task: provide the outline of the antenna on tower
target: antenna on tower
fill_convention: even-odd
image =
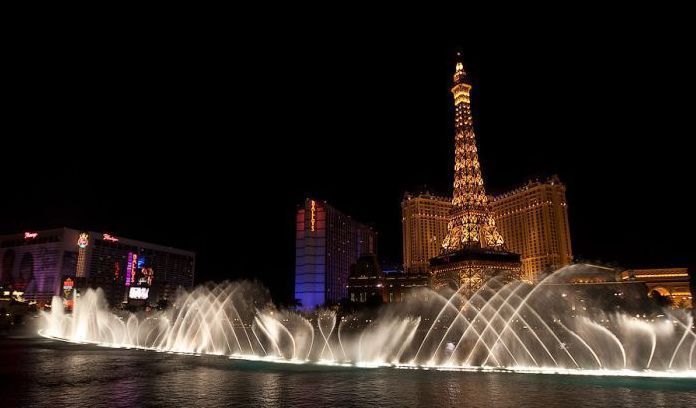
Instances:
[[[464,66],[462,60],[462,53],[459,49],[456,53],[456,61],[454,78],[454,82],[457,83],[461,82],[466,80],[467,74],[464,68]]]

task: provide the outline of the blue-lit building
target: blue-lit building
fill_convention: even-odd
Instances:
[[[303,310],[311,309],[322,305],[335,303],[348,296],[348,279],[351,267],[361,256],[376,253],[377,232],[370,226],[360,223],[329,205],[324,201],[306,199],[304,205],[298,208],[296,216],[296,255],[295,278],[295,297],[300,303]]]

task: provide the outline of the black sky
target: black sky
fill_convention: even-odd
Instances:
[[[461,49],[473,86],[473,113],[484,177],[489,192],[502,192],[532,177],[558,174],[567,187],[573,248],[577,257],[629,266],[693,265],[691,230],[693,178],[693,67],[686,38],[675,32],[655,33],[614,31],[594,36],[557,26],[498,38],[488,30],[458,32],[426,39],[418,35],[349,35],[335,33],[326,27],[274,33],[270,38],[201,28],[177,35],[156,30],[135,34],[124,31],[90,34],[74,30],[59,36],[41,35],[31,39],[31,46],[16,42],[6,60],[12,71],[0,163],[3,187],[0,197],[0,234],[65,225],[196,250],[198,281],[258,277],[281,299],[290,297],[294,259],[294,210],[307,194],[323,199],[359,220],[374,223],[380,233],[380,256],[398,262],[401,257],[400,201],[404,191],[425,184],[444,194],[451,194],[453,158],[453,114],[449,90],[456,49]]]

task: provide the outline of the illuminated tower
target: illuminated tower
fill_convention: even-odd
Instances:
[[[86,259],[87,253],[86,249],[89,243],[89,234],[85,232],[80,233],[77,243],[79,249],[78,250],[77,266],[76,273],[76,277],[85,277]]]
[[[464,293],[472,293],[490,278],[495,277],[505,280],[520,277],[520,255],[506,251],[502,235],[497,230],[489,205],[480,168],[473,126],[470,103],[470,86],[461,61],[457,61],[451,92],[454,98],[455,112],[455,158],[452,208],[449,215],[448,232],[442,243],[442,253],[430,261],[433,283],[436,288],[449,285],[455,288],[461,288]]]

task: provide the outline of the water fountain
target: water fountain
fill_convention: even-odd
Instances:
[[[517,281],[504,284],[493,279],[467,299],[458,292],[444,293],[426,291],[403,303],[386,306],[374,313],[339,316],[332,310],[317,310],[308,315],[279,309],[264,301],[258,286],[243,282],[198,287],[189,293],[181,292],[168,310],[145,315],[119,314],[108,309],[100,290],[89,290],[78,299],[72,314],[64,313],[61,300],[55,297],[51,313],[45,313],[41,335],[77,343],[92,343],[110,347],[136,348],[164,352],[219,355],[237,359],[248,359],[300,364],[320,364],[451,370],[469,370],[608,375],[696,377],[694,362],[696,339],[692,316],[684,311],[637,305],[638,313],[626,306],[631,293],[616,292],[596,296],[568,284],[568,276],[583,270],[584,266],[576,265],[558,270],[534,286]]]

